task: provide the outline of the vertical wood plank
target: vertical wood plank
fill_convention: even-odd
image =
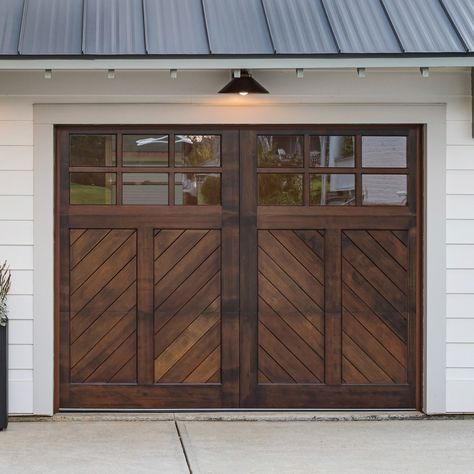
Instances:
[[[222,180],[222,255],[221,259],[222,265],[222,296],[221,319],[222,334],[221,345],[222,349],[221,356],[221,378],[223,386],[222,403],[224,407],[237,407],[239,403],[239,257],[239,135],[237,131],[225,131],[222,135],[222,165],[223,169]]]
[[[154,292],[153,269],[154,257],[154,230],[151,226],[138,229],[137,236],[137,345],[137,357],[138,375],[137,379],[139,385],[150,385],[154,383],[153,365],[154,359],[154,303],[153,298]]]
[[[240,233],[240,310],[241,323],[240,332],[240,398],[242,407],[256,406],[256,394],[258,361],[257,363],[258,346],[257,333],[258,329],[257,276],[257,178],[256,171],[257,157],[256,132],[243,129],[240,133]]]
[[[342,233],[340,229],[329,229],[325,231],[325,348],[325,383],[328,385],[341,385],[342,360],[342,305],[341,282],[341,251]]]

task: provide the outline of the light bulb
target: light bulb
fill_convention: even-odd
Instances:
[[[246,91],[240,91],[239,94],[243,96],[249,95],[248,94],[248,92]]]

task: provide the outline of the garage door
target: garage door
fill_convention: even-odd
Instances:
[[[419,408],[420,291],[420,128],[396,126],[334,127],[303,126],[298,128],[142,127],[58,128],[57,157],[57,283],[58,385],[57,408],[402,408]]]

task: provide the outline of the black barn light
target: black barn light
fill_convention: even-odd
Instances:
[[[243,69],[240,73],[240,77],[235,77],[225,86],[218,93],[227,94],[235,94],[237,93],[244,96],[248,94],[267,94],[270,92],[266,89],[254,79],[252,77],[248,70]]]

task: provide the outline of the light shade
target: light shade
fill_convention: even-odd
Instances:
[[[238,94],[242,95],[253,94],[267,94],[270,92],[265,88],[253,78],[247,70],[241,70],[240,77],[234,78],[225,86],[218,93],[231,94]]]

